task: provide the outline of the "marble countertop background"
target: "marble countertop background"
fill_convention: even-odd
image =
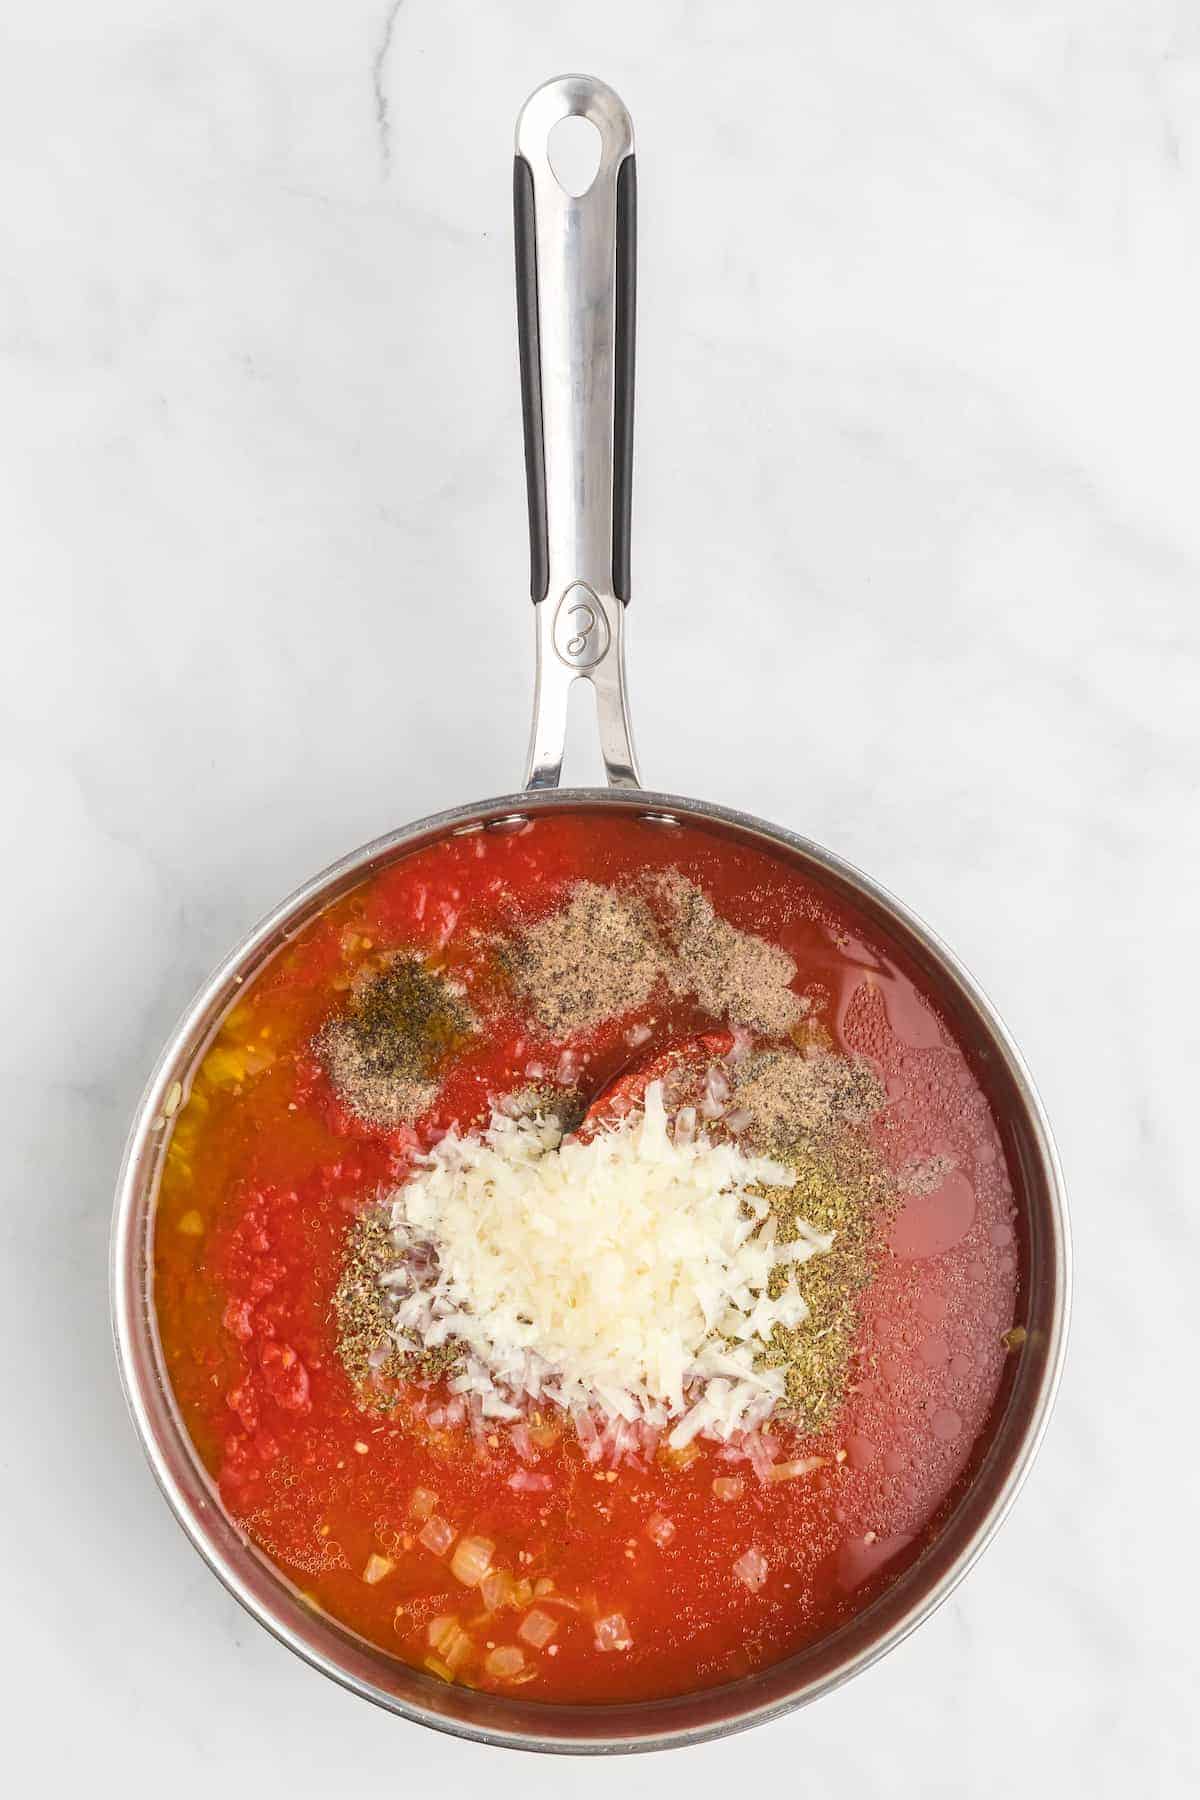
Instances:
[[[1188,1795],[1198,1788],[1196,938],[1200,517],[1200,11],[1160,0],[798,0],[402,0],[61,0],[5,11],[0,40],[0,563],[3,579],[4,1204],[0,1213],[4,1762],[14,1793],[237,1794],[549,1794],[770,1793],[877,1796]],[[373,1711],[305,1669],[240,1612],[193,1555],[157,1495],[128,1427],[108,1344],[105,1259],[111,1188],[128,1117],[157,1048],[203,973],[267,906],[334,855],[408,818],[518,784],[532,665],[509,225],[511,122],[534,84],[571,66],[603,74],[633,110],[639,134],[641,281],[631,683],[647,780],[785,821],[873,871],[949,938],[994,997],[1035,1070],[1058,1132],[1074,1203],[1078,1289],[1072,1355],[1051,1436],[1013,1519],[955,1599],[889,1660],[818,1707],[737,1740],[611,1767],[506,1756],[437,1737]],[[581,729],[575,773],[597,766]]]

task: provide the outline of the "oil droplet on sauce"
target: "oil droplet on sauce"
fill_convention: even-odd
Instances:
[[[939,1187],[929,1194],[913,1196],[906,1203],[894,1222],[890,1237],[890,1249],[898,1257],[912,1260],[938,1255],[960,1243],[974,1222],[976,1209],[974,1191],[966,1176],[957,1171],[951,1173]]]
[[[945,1041],[937,1017],[912,987],[890,976],[877,977],[883,992],[885,1010],[888,1022],[895,1037],[913,1049],[940,1048]]]
[[[919,1050],[943,1047],[945,1040],[938,1018],[911,986],[879,968],[860,981],[847,983],[842,993],[836,1016],[838,1035],[844,1037],[861,1037],[864,1031],[871,1036],[871,1014],[875,1012],[875,1029],[882,1023],[895,1040],[906,1047]],[[847,1030],[852,1017],[858,1018],[858,1032]],[[855,1045],[861,1052],[869,1047],[864,1041]]]

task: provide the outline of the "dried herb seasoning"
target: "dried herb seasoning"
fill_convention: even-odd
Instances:
[[[396,1343],[391,1310],[380,1278],[398,1263],[386,1207],[376,1205],[356,1219],[348,1235],[342,1272],[333,1300],[338,1357],[356,1390],[360,1405],[369,1410],[389,1410],[394,1403],[396,1382],[416,1379],[432,1381],[451,1370],[460,1359],[460,1351],[453,1342],[425,1350],[414,1336],[410,1353]]]
[[[668,979],[674,992],[694,996],[701,1008],[713,1018],[748,1027],[772,1037],[784,1037],[801,1023],[808,1004],[791,989],[797,966],[783,949],[738,927],[719,914],[703,890],[676,871],[669,871],[656,879],[653,889],[664,912],[664,931],[670,947]]]
[[[708,1016],[781,1038],[800,1025],[810,1004],[790,988],[797,968],[785,951],[723,919],[703,891],[677,870],[667,870],[642,883],[643,892],[588,882],[574,883],[558,907],[530,925],[516,930],[502,947],[501,956],[515,988],[543,1029],[553,1038],[566,1038],[641,1007],[661,987],[679,996],[692,996]]]
[[[747,1058],[735,1071],[734,1100],[752,1114],[744,1142],[788,1165],[796,1174],[794,1186],[769,1190],[767,1197],[775,1217],[779,1243],[794,1241],[801,1221],[834,1239],[830,1250],[795,1267],[781,1264],[772,1278],[778,1286],[791,1277],[809,1308],[809,1317],[795,1329],[776,1327],[764,1365],[785,1368],[787,1399],[798,1423],[815,1430],[831,1422],[846,1393],[848,1372],[859,1322],[859,1300],[870,1279],[881,1219],[895,1201],[895,1183],[863,1128],[885,1099],[882,1086],[868,1063],[834,1054],[771,1050]]]
[[[501,952],[516,991],[527,1003],[538,1024],[553,1038],[564,1038],[589,1029],[602,1021],[633,1010],[646,1002],[666,975],[665,956],[654,918],[645,900],[624,890],[581,881],[570,889],[562,906],[513,934]]]
[[[859,1302],[871,1275],[881,1219],[894,1202],[894,1182],[861,1129],[850,1126],[796,1138],[782,1157],[797,1175],[793,1188],[771,1190],[769,1196],[781,1245],[794,1240],[799,1220],[834,1238],[831,1250],[795,1267],[781,1267],[772,1278],[776,1282],[791,1276],[810,1310],[806,1321],[791,1330],[776,1327],[766,1365],[785,1368],[787,1400],[800,1424],[815,1430],[831,1422],[845,1396],[848,1373],[859,1323]]]
[[[429,1106],[436,1091],[436,1077],[477,1025],[465,1000],[452,990],[444,974],[428,967],[418,957],[401,954],[360,982],[352,994],[348,1010],[325,1026],[315,1044],[341,1100],[361,1119],[383,1126],[411,1123]]]
[[[369,1401],[371,1394],[381,1392],[379,1384],[399,1377],[403,1370],[391,1336],[391,1317],[379,1278],[396,1261],[385,1216],[377,1207],[358,1217],[349,1231],[341,1277],[333,1297],[332,1308],[337,1330],[337,1350],[344,1369],[362,1398]]]

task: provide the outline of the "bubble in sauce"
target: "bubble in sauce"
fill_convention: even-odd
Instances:
[[[961,1435],[963,1428],[963,1421],[958,1412],[951,1408],[939,1408],[933,1413],[930,1423],[934,1436],[943,1442],[952,1442]]]

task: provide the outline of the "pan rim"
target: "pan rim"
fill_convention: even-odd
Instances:
[[[820,1698],[876,1663],[936,1611],[980,1558],[1010,1512],[1041,1447],[1060,1384],[1067,1344],[1072,1286],[1070,1233],[1064,1177],[1046,1113],[1024,1059],[995,1006],[957,956],[919,916],[872,877],[814,840],[739,810],[653,789],[562,788],[511,793],[434,813],[374,838],[320,870],[264,915],[214,969],[180,1016],[164,1045],[135,1110],[117,1181],[110,1244],[110,1309],[117,1363],[132,1423],[159,1487],[188,1539],[223,1585],[254,1619],[311,1667],[385,1710],[450,1735],[491,1745],[554,1754],[636,1753],[706,1742],[769,1721]],[[590,807],[683,816],[723,825],[791,851],[843,882],[906,931],[941,968],[978,1017],[1016,1090],[1045,1187],[1052,1300],[1040,1382],[1012,1455],[979,1521],[944,1572],[872,1641],[822,1674],[760,1704],[732,1705],[728,1715],[694,1724],[579,1738],[458,1717],[390,1692],[350,1666],[350,1659],[305,1638],[248,1580],[217,1541],[211,1520],[219,1507],[188,1494],[170,1453],[198,1473],[198,1460],[159,1368],[158,1395],[148,1392],[147,1371],[156,1342],[150,1281],[136,1279],[145,1266],[143,1234],[153,1217],[162,1144],[162,1103],[180,1065],[194,1060],[206,1022],[223,1015],[246,967],[292,923],[307,919],[320,901],[367,875],[372,866],[417,843],[523,816]],[[631,1709],[546,1707],[545,1717],[581,1714],[600,1723],[609,1709],[627,1717]],[[678,1703],[735,1694],[734,1686],[679,1697]],[[671,1702],[648,1702],[639,1709],[648,1718]],[[328,1633],[353,1642],[333,1621]],[[275,1578],[281,1598],[289,1592],[283,1577]],[[329,1623],[313,1614],[314,1634]],[[458,1691],[438,1685],[438,1700]]]

